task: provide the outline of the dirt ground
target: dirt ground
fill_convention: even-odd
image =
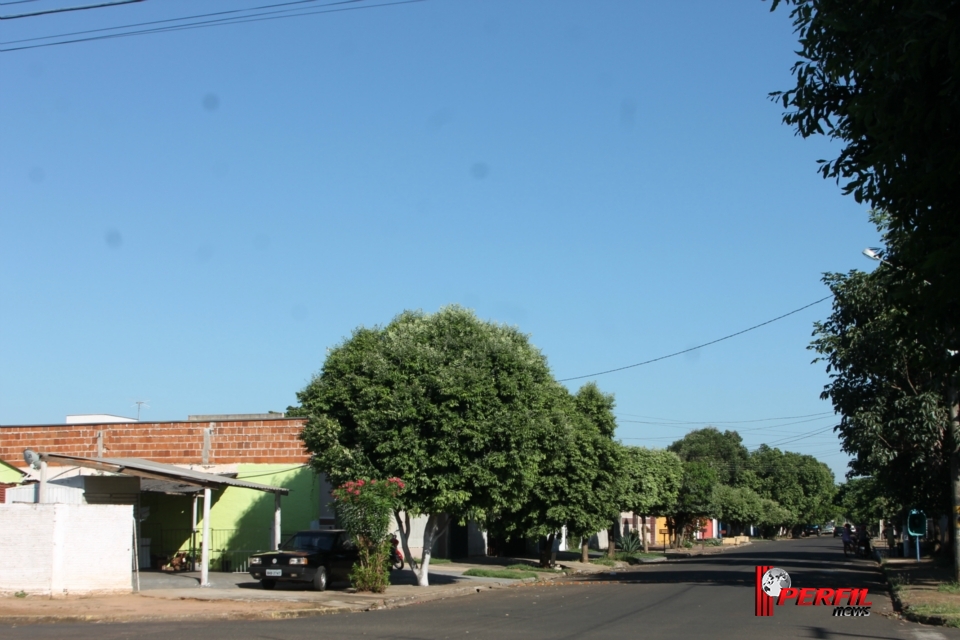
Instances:
[[[0,618],[7,622],[15,622],[18,618],[25,622],[61,621],[86,621],[170,620],[194,618],[274,618],[331,613],[343,609],[310,602],[289,602],[275,601],[258,603],[254,605],[247,601],[182,599],[170,600],[131,594],[101,596],[53,598],[38,596],[28,596],[24,598],[8,597],[0,599]]]

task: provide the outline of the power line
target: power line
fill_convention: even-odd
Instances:
[[[7,20],[20,18],[33,17],[43,15],[66,12],[100,8],[129,4],[144,1],[142,0],[115,0],[113,1],[92,5],[88,5],[69,7],[62,7],[6,16],[0,16],[0,20]]]
[[[273,12],[266,12],[262,14],[251,14],[251,12],[280,7],[296,5],[315,4],[320,0],[289,0],[285,2],[268,4],[252,7],[197,14],[175,18],[170,18],[129,24],[112,27],[107,27],[62,33],[54,35],[28,38],[24,39],[0,42],[0,45],[16,44],[18,43],[88,34],[101,32],[162,24],[241,13],[246,13],[250,15],[237,17],[249,17],[253,15],[267,15]],[[337,2],[329,3],[320,6],[329,6],[361,2],[365,0],[342,0]],[[297,9],[288,9],[292,11]]]
[[[641,366],[649,364],[694,351],[698,349],[718,343],[754,330],[775,322],[804,310],[829,299],[834,296],[830,295],[774,318],[742,330],[708,342],[686,349],[648,360],[642,362],[594,373],[557,380],[561,382],[569,381],[603,375]]]
[[[773,442],[771,443],[767,443],[767,446],[771,446],[783,444],[788,444],[814,436],[834,429],[835,425],[830,426],[810,433],[806,435],[801,436]]]
[[[68,44],[149,34],[246,23],[289,18],[310,15],[369,9],[423,2],[427,0],[395,0],[397,1],[350,7],[343,7],[302,11],[298,13],[288,13],[284,15],[268,15],[272,13],[283,13],[293,10],[284,10],[254,14],[254,17],[244,16],[197,22],[183,25],[171,25],[162,27],[82,38],[0,49],[0,53]],[[336,2],[320,6],[330,6],[355,2],[361,2],[365,0],[344,0],[344,2]]]
[[[819,417],[773,425],[769,425],[744,429],[733,429],[737,433],[746,433],[756,431],[775,429],[782,427],[828,419],[832,419],[833,415],[821,415]],[[618,423],[637,424],[642,424],[665,427],[684,428],[690,428],[691,425],[700,424],[705,424],[706,428],[713,425],[710,423],[696,423],[682,424],[662,423],[638,421],[624,420],[619,420]]]
[[[835,412],[832,411],[794,416],[733,421],[683,421],[667,418],[662,418],[624,413],[618,413],[618,415],[623,415],[644,418],[651,420],[660,420],[665,422],[656,422],[624,421],[647,424],[674,424],[678,425],[695,424],[708,424],[712,425],[721,424],[741,424],[772,421],[785,420],[831,415]]]

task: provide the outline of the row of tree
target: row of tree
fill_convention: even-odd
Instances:
[[[406,555],[410,559],[410,515],[427,515],[421,563],[411,563],[422,585],[427,585],[432,546],[452,521],[474,520],[496,539],[540,538],[546,550],[563,526],[587,555],[587,542],[594,533],[618,527],[621,511],[669,517],[677,543],[692,531],[701,517],[719,517],[738,526],[757,523],[771,530],[821,518],[832,497],[833,479],[829,469],[811,458],[767,448],[749,454],[736,433],[706,429],[691,433],[664,451],[624,446],[615,440],[614,398],[589,382],[573,394],[553,378],[544,356],[516,328],[479,320],[471,311],[451,306],[434,313],[404,312],[384,327],[360,328],[329,352],[322,370],[298,395],[299,405],[288,412],[310,417],[301,437],[313,455],[312,465],[338,485],[359,478],[401,478],[405,484],[395,516]]]

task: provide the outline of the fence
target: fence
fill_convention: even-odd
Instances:
[[[202,529],[194,531],[188,528],[165,528],[161,526],[143,524],[141,528],[141,538],[150,539],[151,567],[158,569],[177,553],[184,552],[194,561],[199,562],[202,542]],[[236,549],[231,544],[239,529],[210,529],[210,569],[216,571],[242,573],[248,572],[248,563],[250,555],[270,549],[269,532],[264,532],[262,544],[255,549]],[[280,540],[285,540],[295,532],[282,532]]]

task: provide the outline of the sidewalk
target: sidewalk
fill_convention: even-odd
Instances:
[[[882,566],[890,586],[896,608],[905,619],[926,624],[960,627],[960,589],[952,578],[950,568],[931,558],[921,558],[920,562],[910,558],[890,558],[884,560]]]
[[[203,619],[275,619],[313,616],[387,608],[471,594],[531,581],[463,576],[464,571],[474,567],[490,568],[493,562],[449,563],[430,566],[430,587],[417,587],[413,573],[408,569],[390,574],[392,583],[383,594],[355,593],[344,583],[335,583],[325,592],[314,592],[307,586],[280,583],[274,590],[265,590],[247,574],[210,573],[211,588],[199,588],[199,573],[174,574],[150,572],[140,574],[141,589],[140,593],[54,598],[38,596],[0,598],[0,624],[18,624],[64,622],[113,622]],[[571,567],[565,572],[539,574],[537,580],[549,580],[572,573],[598,573],[610,571],[608,566],[563,562]]]

